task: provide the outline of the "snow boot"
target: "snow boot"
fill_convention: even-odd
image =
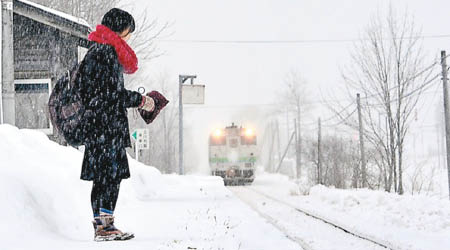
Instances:
[[[128,240],[134,238],[134,234],[130,233],[124,233],[118,229],[114,226],[114,216],[107,214],[100,214],[100,216],[94,218],[94,221],[92,221],[94,228],[95,233],[94,238],[95,241],[103,241],[124,240]]]

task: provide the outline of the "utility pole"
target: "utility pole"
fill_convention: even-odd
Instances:
[[[286,125],[287,139],[290,138],[290,133],[289,118],[290,120],[289,115],[289,110],[286,106]]]
[[[275,134],[274,136],[273,122],[270,122],[270,125],[267,126],[270,126],[270,147],[268,163],[269,162],[267,169],[269,172],[273,172],[274,167],[273,164],[273,154],[274,144],[274,140]],[[268,130],[267,127],[266,130]]]
[[[277,147],[278,159],[281,159],[281,153],[280,138],[280,131],[278,119],[276,121],[276,133]]]
[[[3,114],[3,79],[2,75],[3,59],[3,52],[2,54],[3,48],[2,49],[3,43],[3,41],[2,43],[3,37],[3,19],[2,10],[0,10],[0,22],[1,20],[0,29],[0,124],[4,124],[3,119],[4,121]],[[2,1],[0,1],[0,4],[3,5]]]
[[[299,179],[300,172],[299,159],[299,149],[298,145],[299,141],[298,132],[297,121],[298,120],[294,119],[294,124],[295,142],[295,146],[296,164],[296,178]]]
[[[446,144],[447,162],[448,174],[449,194],[449,199],[450,197],[450,116],[448,94],[448,75],[446,59],[446,51],[441,51],[441,60],[442,70],[443,82],[444,110],[445,125],[446,137]]]
[[[321,170],[321,118],[319,118],[318,121],[318,156],[318,161],[317,168],[318,168],[317,172],[317,176],[318,184],[322,184],[322,180],[321,175],[322,175]]]
[[[366,167],[366,163],[364,145],[363,125],[362,118],[362,116],[360,100],[360,95],[361,94],[357,93],[357,103],[358,111],[359,129],[360,149],[361,170],[362,174],[362,186],[363,188],[367,187],[367,182]]]
[[[297,120],[295,121],[296,131],[296,161],[297,179],[300,179],[301,177],[301,165],[302,141],[301,134],[300,115],[300,110],[298,113],[299,120]]]

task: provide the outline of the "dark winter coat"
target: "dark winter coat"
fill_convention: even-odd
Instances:
[[[130,173],[125,148],[131,146],[128,120],[127,115],[127,108],[137,107],[141,103],[142,99],[141,94],[135,91],[130,91],[124,88],[123,67],[119,62],[116,50],[111,45],[99,44],[95,43],[89,50],[79,70],[80,95],[87,110],[92,111],[92,113],[86,117],[86,128],[87,133],[84,157],[82,165],[81,179],[86,180],[103,180],[101,179],[116,180],[124,179],[130,177]]]

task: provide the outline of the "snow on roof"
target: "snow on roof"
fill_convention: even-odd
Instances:
[[[81,18],[73,16],[63,12],[55,10],[45,6],[26,0],[16,0],[23,3],[29,5],[47,12],[52,14],[63,18],[73,22],[87,27],[90,29],[91,29],[91,27],[88,22]]]

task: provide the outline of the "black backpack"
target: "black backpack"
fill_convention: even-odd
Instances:
[[[52,124],[57,130],[59,134],[63,136],[67,143],[72,146],[76,147],[84,145],[86,133],[84,131],[85,123],[83,118],[85,115],[86,110],[81,100],[79,92],[79,85],[77,81],[79,77],[79,70],[84,61],[74,66],[71,70],[67,71],[65,75],[58,80],[51,93],[48,104],[50,117]]]

